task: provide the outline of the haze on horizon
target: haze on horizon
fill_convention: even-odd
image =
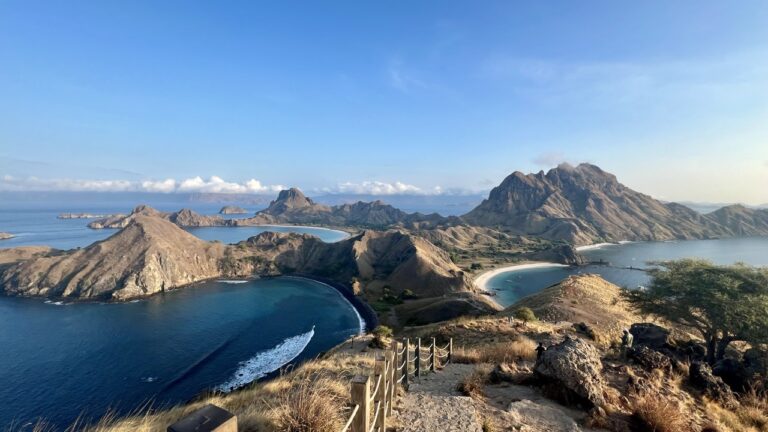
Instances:
[[[245,2],[55,2],[10,0],[0,3],[0,190],[82,190],[176,192],[199,191],[273,194],[286,185],[317,193],[414,194],[456,194],[487,191],[513,171],[534,172],[563,163],[591,162],[616,175],[625,185],[663,200],[759,204],[768,202],[768,2],[757,0],[732,2],[700,1],[621,3],[605,1],[491,2],[471,8],[464,2],[343,2],[308,4]]]

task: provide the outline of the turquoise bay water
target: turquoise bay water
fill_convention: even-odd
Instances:
[[[622,267],[647,268],[649,261],[654,261],[685,258],[702,258],[721,264],[730,264],[741,261],[753,265],[764,266],[768,265],[768,237],[742,238],[664,242],[642,242],[611,245],[581,251],[589,262],[608,262],[611,266],[593,265],[574,267],[550,267],[519,270],[501,273],[488,280],[487,287],[497,293],[496,299],[502,306],[509,306],[524,296],[529,295],[554,284],[571,275],[587,273],[599,274],[607,280],[620,286],[633,288],[647,284],[649,279],[646,273],[640,270]]]
[[[289,362],[312,358],[360,331],[360,320],[352,306],[333,288],[310,280],[284,277],[236,283],[210,282],[167,293],[134,303],[114,304],[84,303],[59,305],[38,299],[0,297],[0,431],[11,423],[24,424],[42,415],[60,428],[71,423],[81,412],[90,417],[100,417],[110,407],[121,412],[130,411],[151,399],[155,406],[185,402],[207,389],[227,390],[266,375]]]
[[[126,213],[131,209],[115,205],[110,206],[88,207],[76,206],[47,207],[17,206],[0,206],[0,232],[9,232],[17,237],[6,240],[0,240],[0,248],[36,245],[44,245],[59,249],[69,249],[87,246],[94,242],[106,239],[118,231],[110,229],[96,230],[88,228],[87,224],[92,220],[82,219],[57,219],[57,215],[64,212],[103,214]],[[266,231],[304,233],[314,235],[327,242],[334,242],[347,238],[348,234],[341,231],[312,227],[274,226],[232,228],[220,227],[192,228],[187,230],[202,239],[210,241],[217,240],[226,243],[235,243]],[[198,205],[190,208],[202,214],[215,214],[220,206]],[[229,219],[246,217],[249,215],[222,215]],[[176,211],[179,207],[157,208],[164,211]]]

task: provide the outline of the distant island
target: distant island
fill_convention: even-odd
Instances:
[[[219,214],[246,214],[249,212],[248,211],[240,207],[232,205],[229,205],[222,207],[219,212]]]
[[[118,216],[113,214],[111,215],[98,214],[86,213],[62,213],[57,216],[58,219],[93,219],[111,217]]]
[[[0,232],[0,240],[4,240],[13,238],[16,237],[12,234],[5,232]]]

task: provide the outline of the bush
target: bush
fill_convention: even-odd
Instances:
[[[372,332],[374,336],[381,338],[391,338],[393,335],[393,330],[389,327],[382,325],[378,325]]]
[[[514,310],[513,315],[514,318],[522,321],[527,323],[529,322],[536,321],[537,319],[534,313],[530,308],[526,307],[521,307]]]
[[[409,289],[406,289],[402,292],[401,297],[404,300],[411,299],[415,299],[419,297],[415,295],[413,291]]]
[[[636,425],[645,430],[657,432],[675,432],[684,431],[689,425],[688,417],[675,404],[657,397],[645,397],[635,401],[632,418]]]
[[[281,405],[276,422],[280,430],[294,432],[335,432],[339,430],[341,422],[340,414],[336,402],[337,396],[332,392],[321,382],[313,382],[309,380],[305,380],[297,386],[286,391],[280,398]]]
[[[467,396],[474,398],[480,398],[484,396],[484,387],[489,381],[490,372],[487,367],[477,367],[472,373],[464,377],[457,386],[458,391]]]

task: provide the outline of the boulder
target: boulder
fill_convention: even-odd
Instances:
[[[627,356],[642,367],[647,370],[659,369],[669,371],[672,367],[672,361],[668,356],[657,351],[651,349],[643,345],[641,345],[634,348],[630,348],[627,352]]]
[[[744,365],[751,374],[759,374],[765,377],[768,377],[768,349],[764,348],[757,348],[753,347],[744,352],[743,359]]]
[[[651,323],[635,323],[631,325],[629,332],[634,336],[634,345],[643,345],[655,350],[660,350],[660,349],[671,346],[670,334],[669,330]]]
[[[562,395],[566,402],[588,402],[587,405],[602,407],[606,404],[604,396],[604,382],[601,374],[602,366],[600,356],[596,348],[582,339],[568,338],[561,343],[548,348],[534,367],[534,374],[546,383],[555,383],[558,389],[568,390]]]
[[[689,369],[689,379],[692,385],[702,390],[705,395],[717,401],[726,408],[731,409],[738,406],[738,402],[731,388],[719,377],[714,375],[711,368],[705,362],[693,362]]]
[[[753,383],[752,374],[741,362],[731,358],[726,358],[716,362],[712,368],[712,374],[720,378],[734,390],[738,392],[742,392],[749,389]]]

